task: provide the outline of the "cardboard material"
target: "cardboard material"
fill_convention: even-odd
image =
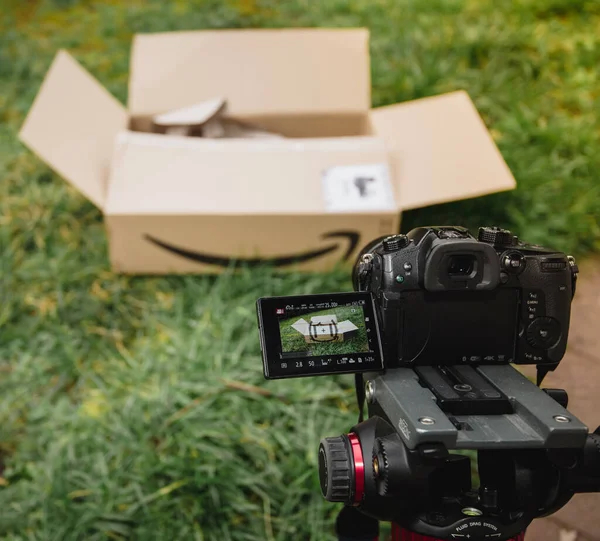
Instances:
[[[351,264],[364,243],[399,229],[400,210],[514,188],[515,182],[467,94],[459,92],[370,111],[368,35],[366,30],[295,29],[180,32],[136,36],[132,52],[128,112],[64,51],[59,52],[22,127],[21,140],[105,213],[113,269],[133,273],[216,272],[240,263],[250,266],[272,264],[285,269],[326,270],[341,262]],[[154,116],[189,107],[217,96],[228,101],[222,113],[223,126],[243,126],[232,138],[211,139],[152,133]],[[237,133],[246,137],[249,125],[254,138],[237,138]],[[266,137],[265,132],[280,133],[283,137]]]
[[[321,183],[322,174],[334,165],[386,162],[387,154],[383,141],[374,137],[317,139],[240,140],[212,140],[127,132],[119,135],[110,184],[111,188],[106,207],[106,217],[110,232],[110,254],[115,268],[132,272],[210,272],[231,265],[230,258],[235,256],[246,264],[253,265],[265,261],[302,270],[326,270],[342,259],[352,259],[359,248],[360,238],[376,237],[398,227],[398,212],[394,205],[387,210],[335,215],[326,213]],[[167,177],[169,190],[163,188]]]
[[[513,188],[515,184],[510,171],[467,93],[462,91],[375,109],[370,113],[374,133],[385,138],[389,146],[400,206],[403,210],[489,194]]]
[[[213,140],[198,138],[165,137],[160,135],[127,132],[118,136],[106,210],[108,215],[170,214],[202,215],[247,214],[325,214],[327,205],[323,196],[322,179],[327,170],[333,166],[379,163],[386,164],[388,155],[383,140],[373,137],[309,139],[243,140]],[[387,209],[388,214],[396,214],[394,205]],[[168,189],[164,188],[168,178]]]
[[[20,133],[20,139],[44,161],[100,209],[104,208],[108,188],[107,184],[116,134],[126,128],[128,116],[124,107],[93,78],[65,51],[59,51],[31,108]]]
[[[238,119],[267,114],[363,113],[370,108],[370,67],[368,45],[368,31],[364,29],[269,29],[265,30],[218,30],[146,34],[136,35],[133,42],[128,108],[133,117],[156,114],[195,104],[215,96],[225,96],[228,102],[228,114]]]

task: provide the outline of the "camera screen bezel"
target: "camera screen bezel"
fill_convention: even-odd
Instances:
[[[342,293],[273,297],[260,298],[257,302],[257,312],[263,362],[263,371],[266,379],[279,379],[284,378],[380,371],[384,369],[383,358],[377,312],[375,307],[373,295],[369,292],[344,292]],[[321,356],[300,356],[286,361],[291,365],[284,369],[280,366],[284,362],[281,357],[280,320],[276,312],[278,308],[290,306],[299,307],[306,304],[307,310],[311,306],[321,305],[327,303],[335,303],[339,306],[347,306],[351,303],[365,301],[361,304],[365,320],[365,325],[370,350],[368,355],[374,357],[373,361],[360,365],[356,362],[349,363],[350,353]],[[332,360],[326,365],[319,364],[325,357]],[[313,367],[309,366],[308,360],[318,361]],[[297,366],[296,361],[301,362],[301,366]],[[347,362],[342,363],[345,357]]]

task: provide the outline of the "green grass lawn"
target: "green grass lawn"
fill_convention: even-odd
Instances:
[[[201,28],[312,26],[365,26],[370,27],[374,104],[381,105],[462,88],[469,91],[518,181],[517,191],[406,213],[403,229],[420,224],[453,223],[471,226],[492,222],[513,228],[523,238],[582,254],[600,249],[600,80],[600,3],[592,0],[524,0],[489,2],[482,0],[380,0],[342,1],[208,0],[77,2],[73,0],[33,1],[3,0],[0,19],[0,538],[7,540],[191,539],[244,541],[330,539],[337,507],[321,500],[316,472],[318,439],[347,430],[356,419],[351,376],[263,382],[253,303],[261,296],[350,290],[349,276],[339,273],[312,276],[282,275],[263,269],[218,277],[123,277],[110,272],[102,215],[16,141],[16,134],[57,49],[64,46],[122,101],[126,98],[129,49],[132,33]]]
[[[337,324],[348,320],[358,327],[349,337],[341,340],[336,327],[325,326],[325,330],[334,335],[335,340],[328,340],[318,341],[319,335],[315,330],[312,335],[318,339],[307,342],[302,334],[292,327],[300,318],[299,316],[281,319],[279,323],[282,352],[306,352],[310,355],[330,355],[370,351],[369,347],[362,308],[338,307],[334,310],[330,309],[308,313],[301,317],[309,323],[312,316],[328,316],[334,314],[337,318]]]

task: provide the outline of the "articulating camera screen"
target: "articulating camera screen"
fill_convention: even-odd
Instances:
[[[262,335],[263,355],[265,363],[265,374],[268,378],[381,370],[381,357],[377,324],[372,297],[366,293],[337,294],[260,299],[257,306]]]

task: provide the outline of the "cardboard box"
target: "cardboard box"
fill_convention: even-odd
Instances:
[[[309,322],[302,318],[298,320],[291,326],[304,337],[306,343],[327,342],[344,342],[356,336],[358,332],[358,327],[348,319],[338,323],[336,314],[331,315],[313,316]]]
[[[352,263],[360,247],[377,236],[398,232],[401,210],[513,189],[514,180],[468,95],[462,91],[371,110],[368,32],[363,29],[292,29],[288,30],[230,30],[144,34],[134,36],[127,108],[118,102],[65,51],[58,52],[22,128],[19,138],[52,168],[104,212],[109,239],[110,257],[114,270],[131,273],[217,272],[238,260],[247,265],[270,263],[288,269],[327,270],[340,261]],[[153,116],[219,96],[227,98],[227,116],[287,136],[280,139],[209,139],[149,133]]]

